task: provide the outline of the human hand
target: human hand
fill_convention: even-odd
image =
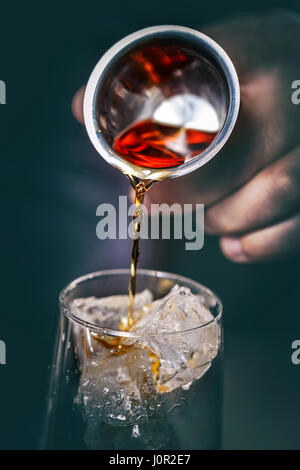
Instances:
[[[239,17],[205,28],[204,32],[214,39],[224,48],[235,64],[241,85],[241,108],[236,126],[228,142],[218,155],[198,171],[184,177],[160,183],[148,193],[148,203],[204,203],[206,207],[205,229],[207,233],[220,236],[220,245],[225,256],[236,262],[253,262],[287,256],[300,251],[300,135],[299,130],[300,106],[293,104],[291,98],[293,81],[300,78],[300,64],[297,60],[300,37],[300,20],[293,14],[281,10],[261,15],[255,15]],[[83,88],[76,93],[73,102],[73,112],[78,119],[83,121],[82,110]]]

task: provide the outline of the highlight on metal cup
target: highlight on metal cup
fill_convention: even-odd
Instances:
[[[177,177],[188,173],[202,166],[217,154],[229,137],[235,124],[239,109],[240,95],[238,78],[234,66],[225,51],[214,41],[200,32],[185,27],[165,25],[146,28],[127,36],[109,49],[98,62],[90,77],[86,88],[84,100],[84,116],[86,129],[95,148],[106,161],[126,174],[139,178],[156,180]],[[133,124],[150,118],[158,123],[192,129],[214,134],[211,142],[178,165],[167,168],[145,167],[134,164],[115,150],[114,145],[115,139]]]

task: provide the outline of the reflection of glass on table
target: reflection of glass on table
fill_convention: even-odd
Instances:
[[[128,286],[129,270],[113,270],[90,274],[72,282],[60,295],[61,315],[52,370],[43,444],[42,448],[67,449],[209,449],[220,447],[222,387],[221,346],[221,320],[222,306],[218,298],[209,290],[196,282],[177,275],[148,270],[140,270],[138,274],[138,293],[135,302],[134,325],[130,331],[120,331],[119,327],[126,330],[126,315],[128,308]]]

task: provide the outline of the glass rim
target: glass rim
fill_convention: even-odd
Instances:
[[[82,319],[73,312],[80,312],[80,309],[74,307],[70,310],[70,306],[65,303],[65,296],[70,292],[78,285],[83,282],[104,276],[127,275],[129,280],[130,269],[124,268],[119,269],[115,269],[101,270],[83,275],[73,280],[62,289],[59,295],[59,304],[62,310],[62,314],[76,323],[85,328],[105,336],[119,337],[137,339],[167,336],[186,333],[206,327],[211,324],[217,322],[221,319],[223,311],[223,305],[219,297],[211,290],[202,284],[189,278],[176,274],[163,271],[147,269],[137,269],[137,276],[142,275],[159,278],[167,278],[178,281],[179,284],[181,281],[188,283],[194,287],[200,289],[214,298],[218,307],[218,313],[213,319],[201,325],[184,330],[167,332],[159,332],[154,334],[144,335],[138,334],[134,332],[129,332],[111,329],[99,326]],[[125,294],[115,294],[118,295],[127,295]]]

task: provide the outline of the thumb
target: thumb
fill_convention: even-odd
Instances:
[[[72,111],[75,118],[82,124],[84,123],[83,108],[83,99],[86,86],[84,84],[75,94],[72,100]]]

